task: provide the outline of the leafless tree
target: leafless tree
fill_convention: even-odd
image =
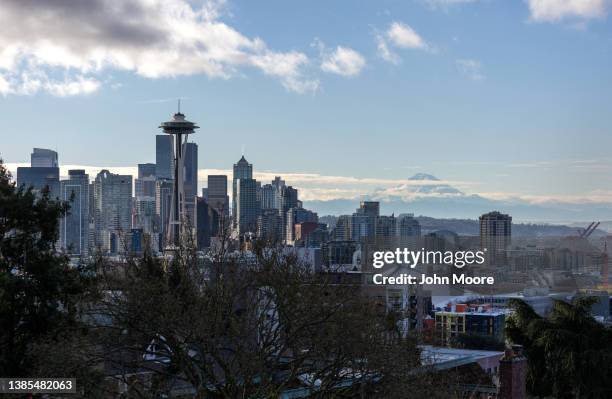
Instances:
[[[222,246],[204,258],[189,248],[180,248],[171,259],[154,257],[147,253],[140,257],[128,257],[125,263],[116,264],[100,257],[96,263],[99,287],[98,296],[83,308],[88,331],[85,337],[77,340],[66,337],[66,346],[75,348],[63,365],[83,364],[106,375],[105,395],[112,391],[109,377],[127,388],[123,396],[144,398],[183,394],[188,397],[217,398],[279,397],[281,393],[295,389],[312,398],[406,398],[419,397],[434,385],[425,373],[414,374],[419,365],[419,353],[414,340],[401,337],[385,310],[361,294],[360,286],[339,283],[301,263],[295,255],[279,249],[256,244],[252,252],[228,253]]]

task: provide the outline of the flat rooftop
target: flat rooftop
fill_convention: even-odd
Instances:
[[[505,315],[508,313],[506,312],[501,311],[481,312],[476,312],[478,311],[472,312],[463,312],[449,311],[443,310],[441,311],[435,311],[435,314],[460,315],[466,315],[487,316],[494,316]]]
[[[439,370],[452,368],[490,358],[500,359],[505,352],[495,351],[476,350],[455,348],[437,347],[429,345],[419,345],[419,349],[421,350],[421,361],[424,366],[432,366]]]

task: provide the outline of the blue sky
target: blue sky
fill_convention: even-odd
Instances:
[[[58,149],[61,164],[124,167],[154,160],[154,137],[158,124],[176,110],[175,98],[183,98],[183,112],[202,127],[192,139],[199,144],[200,169],[227,170],[240,156],[242,147],[257,171],[283,174],[313,200],[351,197],[375,188],[395,187],[417,172],[430,173],[468,192],[494,198],[518,197],[530,201],[586,201],[609,202],[612,197],[612,120],[612,34],[608,14],[612,8],[610,0],[519,0],[311,1],[252,1],[202,2],[130,0],[120,7],[107,0],[93,0],[88,7],[71,7],[70,1],[8,1],[0,15],[0,23],[11,28],[0,33],[0,107],[3,117],[1,155],[8,164],[27,162],[33,146]]]

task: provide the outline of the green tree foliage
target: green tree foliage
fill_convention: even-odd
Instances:
[[[0,159],[0,368],[0,375],[15,377],[34,376],[37,352],[31,349],[43,342],[53,342],[60,333],[76,328],[79,323],[77,304],[86,291],[86,280],[80,268],[70,267],[67,257],[56,252],[55,245],[58,238],[58,221],[68,210],[67,204],[50,200],[48,191],[37,195],[31,189],[17,188]]]
[[[612,393],[612,329],[597,322],[590,314],[591,305],[597,300],[591,297],[581,297],[570,303],[562,301],[555,301],[551,313],[546,317],[541,317],[525,302],[516,299],[510,303],[515,312],[506,322],[506,335],[511,342],[524,346],[528,362],[527,386],[530,393],[540,397],[573,398],[609,398]]]

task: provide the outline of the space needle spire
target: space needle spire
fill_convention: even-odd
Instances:
[[[171,251],[180,247],[182,238],[186,235],[186,225],[184,181],[184,168],[183,145],[186,141],[189,134],[194,134],[196,129],[200,128],[196,124],[185,119],[185,115],[180,112],[180,100],[179,98],[177,114],[176,112],[170,121],[162,122],[159,127],[167,134],[174,136],[174,156],[173,191],[168,226],[166,230],[165,245],[164,250]]]

